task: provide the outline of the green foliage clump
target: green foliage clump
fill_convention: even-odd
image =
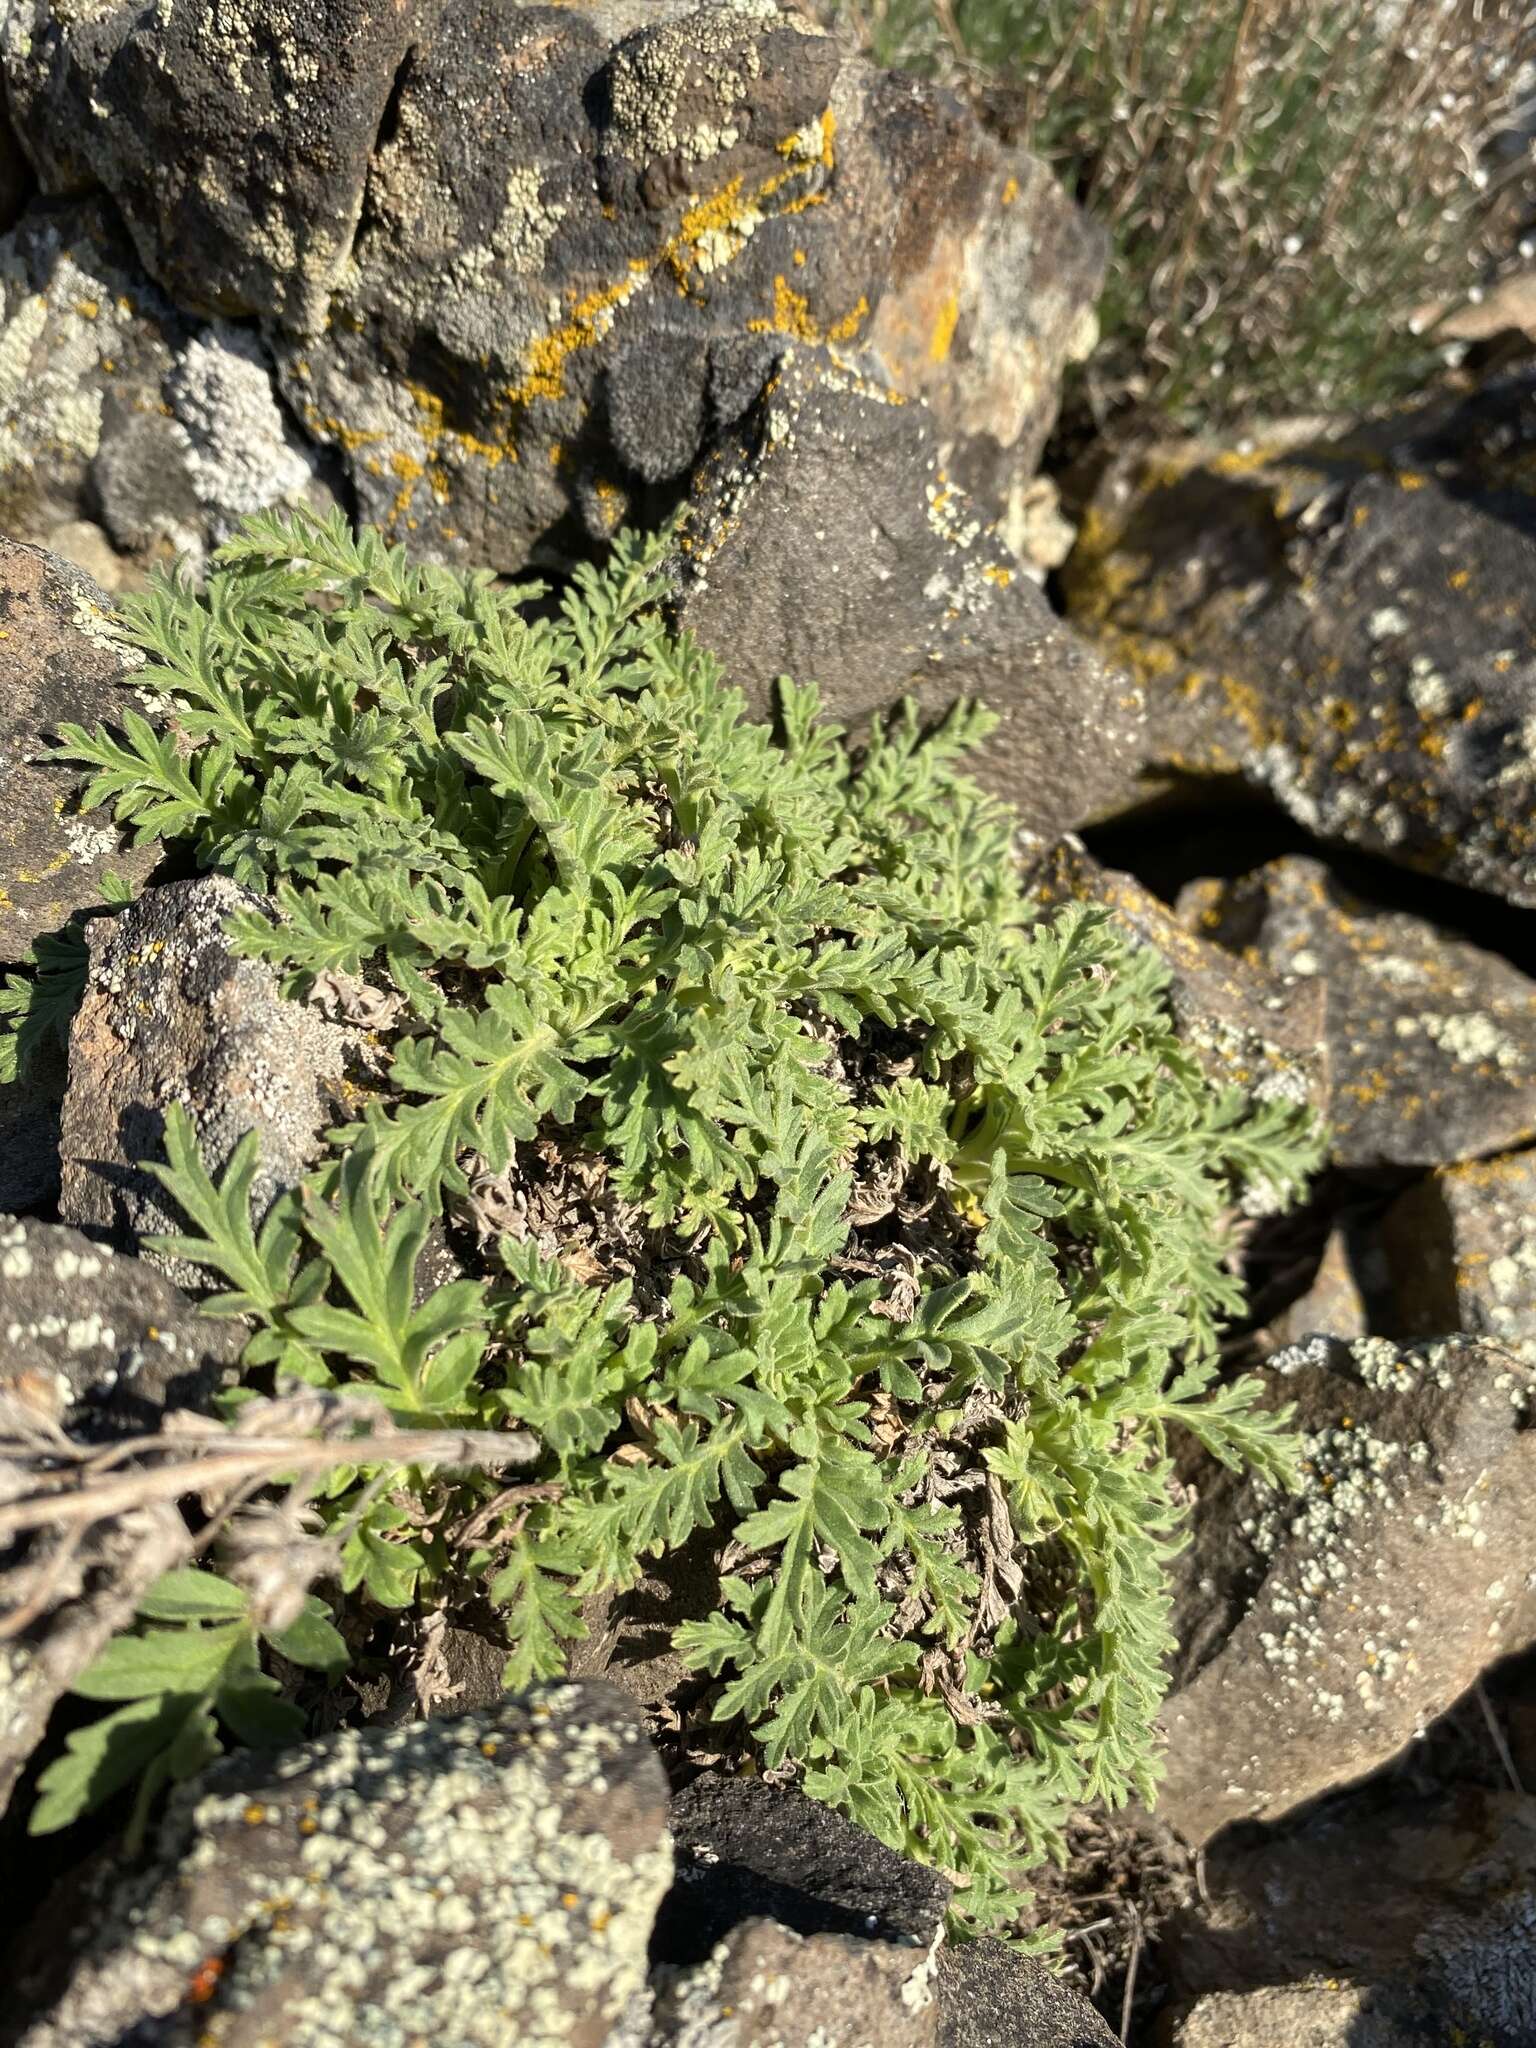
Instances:
[[[1145,402],[1193,426],[1270,410],[1300,411],[1373,404],[1413,389],[1444,362],[1425,323],[1429,308],[1459,305],[1513,259],[1520,230],[1536,224],[1526,134],[1533,48],[1527,0],[1043,0],[822,0],[822,12],[851,20],[878,61],[909,66],[971,89],[999,80],[1020,90],[1007,122],[1112,234],[1114,254],[1100,311],[1104,338],[1086,377],[1101,413]]]
[[[291,1663],[332,1674],[347,1664],[345,1644],[313,1595],[284,1628],[259,1627],[243,1590],[213,1573],[187,1567],[166,1572],[145,1592],[137,1611],[144,1628],[114,1637],[74,1683],[73,1691],[91,1701],[124,1703],[70,1733],[64,1750],[41,1774],[28,1828],[34,1836],[56,1831],[137,1780],[127,1836],[136,1848],[155,1796],[166,1783],[191,1777],[222,1753],[221,1727],[246,1747],[283,1747],[303,1737],[305,1719],[261,1665],[260,1646],[265,1641]]]
[[[657,609],[663,541],[628,538],[560,600],[423,565],[332,518],[260,516],[219,552],[204,595],[167,581],[123,609],[168,720],[67,736],[95,773],[85,798],[262,894],[232,925],[239,948],[278,967],[289,991],[386,1012],[324,1167],[254,1220],[250,1137],[215,1181],[174,1115],[161,1174],[189,1222],[175,1249],[223,1278],[211,1310],[250,1318],[247,1375],[364,1392],[410,1427],[528,1428],[545,1450],[525,1484],[348,1468],[317,1503],[343,1541],[342,1588],[392,1608],[489,1600],[507,1633],[509,1685],[559,1673],[600,1602],[701,1546],[720,1569],[715,1609],[674,1632],[724,1744],[785,1769],[894,1845],[958,1875],[970,1925],[1003,1923],[1074,1801],[1151,1792],[1172,1548],[1169,1430],[1182,1424],[1220,1458],[1284,1477],[1291,1445],[1251,1383],[1218,1380],[1218,1329],[1241,1306],[1227,1223],[1245,1188],[1293,1189],[1318,1158],[1305,1114],[1210,1084],[1170,1025],[1161,964],[1093,908],[1038,912],[1015,879],[1011,817],[959,765],[990,724],[972,708],[925,732],[908,709],[853,746],[818,716],[816,690],[783,682],[779,729],[755,725],[707,652],[666,632]],[[463,1275],[423,1293],[419,1261],[434,1228],[460,1253]]]

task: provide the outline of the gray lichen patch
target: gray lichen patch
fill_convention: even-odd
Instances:
[[[645,2007],[646,1947],[653,1916],[671,1875],[664,1776],[645,1736],[617,1695],[600,1686],[550,1687],[482,1713],[391,1730],[345,1731],[267,1761],[253,1754],[227,1760],[173,1795],[150,1869],[118,1883],[59,2006],[22,2037],[21,2048],[106,2048],[152,2018],[160,2048],[249,2048],[280,2039],[286,2048],[414,2048],[426,2040],[457,2048],[597,2048]]]

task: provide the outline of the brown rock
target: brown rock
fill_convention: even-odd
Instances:
[[[1439,1165],[1504,1150],[1536,1134],[1536,984],[1500,958],[1404,912],[1382,910],[1352,895],[1316,860],[1287,856],[1227,883],[1195,883],[1179,897],[1180,921],[1291,982],[1320,982],[1327,988],[1326,1038],[1333,1083],[1330,1113],[1332,1156],[1340,1166]]]
[[[219,876],[152,889],[118,918],[92,927],[86,990],[70,1038],[70,1082],[62,1110],[62,1216],[125,1247],[148,1235],[185,1228],[159,1184],[137,1162],[159,1156],[165,1108],[172,1100],[186,1104],[199,1133],[205,1162],[215,1177],[241,1137],[252,1129],[260,1134],[261,1156],[252,1199],[257,1216],[314,1161],[329,1114],[324,1083],[340,1077],[350,1035],[324,1022],[317,1009],[281,998],[272,969],[234,954],[223,921],[234,908],[260,908],[262,899]],[[190,1285],[200,1276],[183,1262],[163,1258],[164,1269]]]
[[[706,2037],[713,2048],[932,2048],[937,2039],[932,1959],[924,1953],[835,1934],[803,1936],[767,1920],[751,1920],[727,1935],[709,1961],[684,1974],[663,1991],[651,2038],[652,2048],[678,2048]]]
[[[57,931],[74,913],[100,905],[102,874],[113,869],[132,882],[146,876],[156,856],[154,848],[131,848],[104,813],[79,814],[74,805],[80,771],[48,762],[49,742],[64,722],[91,724],[118,715],[131,662],[105,632],[109,600],[75,568],[37,548],[0,539],[0,962],[20,962],[39,938]]]
[[[95,1914],[52,1937],[77,1949],[68,1985],[50,2011],[20,2034],[21,2048],[112,2048],[131,2036],[171,2048],[217,2039],[223,2048],[255,2048],[266,2042],[451,2041],[472,2048],[561,2043],[561,2048],[601,2048],[643,2017],[647,1934],[671,1870],[664,1773],[640,1726],[606,1687],[565,1685],[543,1689],[477,1714],[386,1730],[344,1731],[285,1753],[279,1762],[256,1751],[227,1758],[175,1792],[148,1869],[106,1874]]]
[[[1204,1842],[1229,1821],[1276,1816],[1376,1768],[1468,1687],[1490,1661],[1522,1644],[1530,1617],[1521,1605],[1536,1538],[1536,1434],[1525,1428],[1536,1384],[1530,1369],[1496,1347],[1460,1337],[1409,1349],[1375,1337],[1346,1344],[1319,1336],[1275,1357],[1264,1370],[1272,1404],[1295,1403],[1303,1453],[1300,1493],[1291,1497],[1207,1463],[1197,1476],[1193,1542],[1175,1565],[1175,1688],[1163,1713],[1168,1745],[1160,1812],[1189,1841]]]
[[[1383,1221],[1380,1236],[1389,1271],[1395,1333],[1411,1340],[1456,1330],[1491,1339],[1530,1364],[1536,1364],[1536,1154],[1524,1153],[1442,1169],[1400,1197]]]
[[[1529,723],[1536,712],[1536,375],[1528,366],[1476,393],[1345,432],[1286,430],[1237,447],[1192,443],[1135,454],[1107,476],[1065,574],[1071,615],[1135,675],[1148,695],[1148,770],[1169,781],[1239,775],[1270,794],[1308,830],[1527,904],[1536,903],[1536,757]]]
[[[1173,2048],[1433,2048],[1459,2043],[1485,2048],[1525,2048],[1536,2036],[1536,1972],[1530,1967],[1536,1933],[1536,1798],[1468,1786],[1410,1803],[1369,1787],[1298,1826],[1244,1840],[1207,1860],[1206,1903],[1173,1933],[1175,1968],[1185,1986],[1199,1993],[1172,2031]]]
[[[1076,901],[1100,904],[1113,910],[1120,929],[1159,955],[1171,972],[1168,999],[1182,1036],[1215,1082],[1241,1087],[1260,1098],[1308,1102],[1319,1117],[1328,1113],[1329,1085],[1323,983],[1281,976],[1253,956],[1240,959],[1189,930],[1169,908],[1131,875],[1102,867],[1072,834],[1046,847],[1024,834],[1021,850],[1031,887],[1051,906]]]
[[[1050,837],[1120,803],[1133,774],[1140,702],[1128,683],[1062,625],[975,508],[940,471],[935,425],[920,402],[903,402],[855,371],[797,352],[787,359],[734,446],[715,453],[701,470],[680,540],[674,618],[720,658],[758,715],[771,710],[777,675],[821,682],[828,713],[853,728],[910,693],[924,715],[935,716],[960,696],[980,698],[1002,721],[970,765],[981,780],[1015,805],[1025,826]]]
[[[1349,1235],[1337,1229],[1329,1235],[1318,1268],[1308,1289],[1267,1327],[1267,1336],[1279,1349],[1300,1342],[1314,1333],[1324,1332],[1346,1341],[1369,1334],[1367,1306],[1355,1271]],[[1419,1335],[1445,1334],[1452,1325]]]

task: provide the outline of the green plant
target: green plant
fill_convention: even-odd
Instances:
[[[280,1747],[301,1737],[305,1719],[261,1666],[259,1644],[264,1641],[293,1663],[335,1676],[347,1663],[346,1647],[319,1600],[311,1596],[285,1628],[258,1627],[243,1590],[211,1572],[182,1567],[163,1574],[138,1603],[142,1629],[114,1636],[72,1687],[85,1700],[124,1703],[69,1733],[64,1751],[42,1772],[28,1828],[33,1835],[57,1831],[138,1779],[127,1835],[131,1847],[140,1841],[153,1798],[166,1783],[190,1777],[222,1753],[221,1726],[247,1747]]]
[[[1167,1606],[1163,1567],[1180,1534],[1168,1489],[1168,1430],[1182,1424],[1220,1457],[1284,1477],[1291,1444],[1250,1383],[1218,1381],[1218,1327],[1241,1306],[1226,1222],[1244,1187],[1293,1189],[1318,1158],[1317,1133],[1297,1108],[1213,1088],[1171,1028],[1159,963],[1092,908],[1042,915],[1022,896],[1010,856],[1012,820],[958,765],[990,723],[972,708],[925,732],[909,708],[852,747],[818,717],[815,689],[783,682],[779,731],[752,724],[706,652],[666,633],[656,605],[665,539],[621,538],[607,572],[582,571],[554,616],[525,614],[531,592],[408,562],[376,537],[306,515],[261,515],[218,553],[204,597],[167,582],[123,608],[169,722],[66,736],[96,775],[84,795],[145,834],[173,834],[269,899],[231,922],[238,946],[282,970],[288,990],[391,1007],[391,1044],[359,1067],[362,1111],[335,1131],[328,1163],[260,1220],[251,1215],[254,1137],[212,1178],[183,1115],[169,1117],[160,1175],[189,1222],[174,1248],[225,1282],[209,1309],[251,1319],[247,1372],[368,1394],[412,1429],[526,1426],[545,1454],[522,1485],[379,1466],[339,1472],[312,1503],[343,1539],[342,1587],[395,1608],[489,1597],[507,1630],[509,1684],[560,1672],[589,1598],[620,1592],[696,1538],[722,1565],[717,1611],[676,1630],[725,1741],[785,1767],[892,1843],[958,1874],[970,1925],[1003,1923],[1073,1800],[1151,1792]],[[417,1259],[441,1215],[465,1274],[419,1299]]]
[[[823,11],[850,17],[879,61],[909,65],[967,87],[998,78],[1021,89],[1009,123],[1113,234],[1114,253],[1101,310],[1104,341],[1086,376],[1101,411],[1142,400],[1195,425],[1268,408],[1301,411],[1374,403],[1410,388],[1443,361],[1425,324],[1434,306],[1461,304],[1509,260],[1532,207],[1531,158],[1519,125],[1536,55],[1527,0],[963,0],[834,0]]]

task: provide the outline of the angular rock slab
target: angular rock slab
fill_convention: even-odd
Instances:
[[[82,573],[43,550],[0,538],[0,963],[20,962],[38,939],[57,932],[73,914],[101,904],[103,874],[112,870],[133,882],[146,876],[157,856],[154,847],[133,848],[102,811],[81,815],[73,806],[81,771],[49,762],[50,741],[66,721],[92,725],[119,715],[134,662],[106,631],[110,603]]]
[[[1536,1918],[1536,1798],[1467,1786],[1411,1802],[1366,1788],[1289,1830],[1271,1830],[1207,1861],[1207,1900],[1172,1931],[1171,1944],[1177,1978],[1200,1994],[1171,2031],[1175,2048],[1433,2048],[1459,2042],[1489,2048],[1522,2048],[1536,2036],[1536,1972],[1530,1967]]]
[[[1531,1608],[1522,1605],[1536,1554],[1536,1431],[1530,1429],[1536,1374],[1499,1348],[1460,1337],[1410,1348],[1372,1337],[1347,1344],[1320,1335],[1274,1357],[1263,1371],[1272,1404],[1295,1403],[1303,1455],[1301,1491],[1293,1497],[1205,1462],[1198,1471],[1193,1543],[1175,1565],[1176,1686],[1163,1712],[1168,1751],[1159,1813],[1189,1841],[1203,1843],[1230,1821],[1278,1816],[1383,1764],[1468,1688],[1491,1661],[1525,1643]]]
[[[205,1318],[164,1275],[143,1261],[119,1255],[68,1227],[27,1219],[0,1218],[0,1392],[75,1433],[112,1435],[152,1429],[160,1409],[203,1407],[230,1377],[245,1334],[239,1324]]]
[[[1455,1330],[1489,1339],[1536,1366],[1536,1153],[1523,1153],[1442,1169],[1400,1197],[1382,1221],[1381,1240],[1388,1268],[1395,1329],[1409,1339]]]
[[[128,1249],[146,1236],[185,1228],[160,1185],[137,1162],[161,1157],[165,1109],[173,1100],[186,1106],[198,1132],[205,1164],[216,1177],[240,1139],[252,1129],[260,1135],[260,1160],[252,1198],[257,1217],[313,1163],[329,1113],[326,1083],[340,1078],[350,1038],[345,1029],[326,1023],[315,1008],[282,998],[273,969],[235,954],[223,922],[232,910],[261,908],[262,899],[220,876],[151,889],[119,917],[92,926],[86,987],[70,1038],[70,1076],[61,1119],[61,1216]],[[196,1284],[200,1275],[185,1262],[156,1255],[156,1262],[182,1284]]]
[[[849,1820],[793,1787],[706,1772],[681,1790],[673,1801],[671,1827],[677,1855],[677,1883],[659,1913],[652,1947],[659,1962],[690,1965],[704,1961],[731,1932],[750,1921],[770,1919],[802,1936],[843,1935],[928,1953],[941,1937],[951,1886],[938,1872],[908,1860]]]
[[[1116,2048],[1117,2038],[1086,1999],[1034,1958],[1018,1954],[998,1941],[987,1939],[946,1945],[938,1954],[939,2048]]]
[[[733,437],[702,466],[680,535],[672,616],[719,659],[759,716],[771,713],[777,676],[821,683],[826,712],[852,728],[911,694],[924,716],[935,716],[961,696],[980,698],[1002,722],[970,767],[982,782],[1015,805],[1025,826],[1048,837],[1122,806],[1132,785],[1140,739],[1138,692],[1059,621],[973,505],[941,471],[935,424],[922,403],[901,401],[855,368],[798,352],[785,361],[740,437]]]
[[[330,286],[351,244],[372,152],[401,59],[417,26],[435,11],[430,0],[275,0],[214,10],[196,0],[168,0],[148,11],[128,0],[61,8],[49,0],[19,0],[7,15],[0,50],[16,125],[48,194],[71,194],[102,185],[122,209],[147,270],[186,309],[216,314],[280,313],[304,325],[321,323]]]
[[[312,434],[342,449],[361,514],[422,553],[515,571],[532,556],[558,561],[670,508],[700,453],[754,398],[783,348],[869,342],[884,374],[931,397],[947,446],[978,463],[1000,493],[1031,473],[1102,272],[1103,242],[1031,157],[993,141],[957,98],[867,66],[786,0],[637,8],[625,0],[554,9],[448,0],[412,45],[372,159],[362,222],[323,334],[272,335],[287,397]]]
[[[1528,367],[1462,402],[1328,439],[1320,434],[1273,438],[1251,450],[1187,443],[1134,457],[1105,480],[1066,573],[1070,615],[1134,673],[1148,695],[1148,770],[1168,779],[1239,775],[1271,793],[1306,829],[1531,906],[1536,901],[1536,376]]]
[[[710,2048],[935,2048],[937,2017],[931,1956],[833,1933],[803,1936],[765,1919],[744,1922],[723,1940],[709,1960],[663,1988],[648,2048],[689,2048],[706,2040]]]
[[[1344,1167],[1439,1165],[1501,1151],[1536,1135],[1536,984],[1504,960],[1407,913],[1381,910],[1352,895],[1315,859],[1287,856],[1227,883],[1199,882],[1180,893],[1180,921],[1228,949],[1258,961],[1289,984],[1320,982],[1326,990],[1326,1041],[1333,1082],[1330,1115],[1333,1160]]]
[[[269,2042],[450,2042],[472,2048],[601,2048],[644,2011],[647,1934],[671,1870],[664,1773],[643,1731],[620,1698],[601,1686],[546,1687],[483,1713],[386,1730],[344,1731],[273,1757],[250,1752],[226,1759],[173,1793],[151,1865],[110,1886],[67,1988],[49,2014],[22,2033],[19,2048],[113,2048],[130,2036],[173,2048],[256,2048]]]
[[[1307,1102],[1319,1117],[1327,1114],[1330,1097],[1323,983],[1281,976],[1253,956],[1238,958],[1190,930],[1132,875],[1102,867],[1071,834],[1046,847],[1023,834],[1021,855],[1031,889],[1047,904],[1094,903],[1114,911],[1117,925],[1131,938],[1155,951],[1170,970],[1168,1000],[1182,1036],[1213,1081],[1242,1088],[1257,1098]]]

